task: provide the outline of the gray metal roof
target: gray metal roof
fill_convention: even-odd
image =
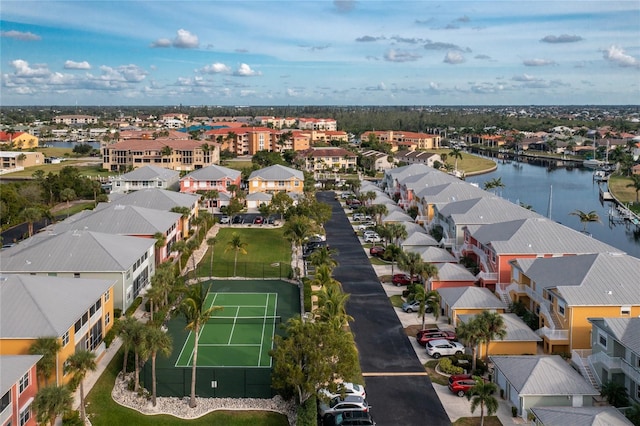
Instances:
[[[194,208],[200,198],[199,194],[182,193],[164,189],[152,188],[134,191],[126,194],[125,193],[112,198],[112,205],[117,204],[135,206],[156,210],[169,211],[175,207],[186,207],[190,209]]]
[[[427,232],[426,229],[419,224],[415,222],[411,221],[402,221],[404,222],[400,222],[400,224],[404,225],[408,235],[411,235],[415,233],[421,233],[426,235]]]
[[[535,217],[478,226],[469,230],[474,238],[486,246],[491,246],[499,254],[582,254],[604,252],[620,252],[616,248],[544,217]]]
[[[490,360],[494,363],[495,369],[501,371],[520,396],[538,395],[543,396],[568,395],[599,395],[599,392],[565,361],[558,355],[541,356],[535,355],[519,355],[515,356],[491,356]]]
[[[248,180],[256,179],[258,178],[263,180],[272,181],[287,180],[293,178],[304,180],[304,175],[302,171],[280,165],[274,165],[257,170],[251,173]]]
[[[410,175],[400,179],[399,182],[416,193],[428,187],[431,187],[448,183],[465,183],[453,176],[433,169],[430,171],[419,174]],[[470,184],[466,183],[464,184],[470,187]]]
[[[391,179],[400,180],[403,178],[414,175],[419,175],[435,171],[435,169],[420,163],[421,164],[413,164],[405,166],[393,168],[386,171],[385,174],[389,176]]]
[[[416,192],[416,196],[425,201],[429,204],[446,203],[492,195],[477,187],[466,182],[461,181],[456,178],[455,182],[451,182],[425,187]]]
[[[543,340],[516,315],[512,313],[501,313],[500,315],[503,319],[505,327],[506,335],[501,341],[510,342],[520,341],[525,342],[529,342],[533,341],[538,342]],[[458,318],[465,323],[477,316],[470,314],[466,314],[464,315],[458,315]]]
[[[565,407],[532,407],[531,410],[539,422],[544,426],[554,426],[558,425],[567,426],[630,426],[634,424],[624,416],[617,408],[610,406],[578,407]]]
[[[43,276],[19,275],[3,275],[0,281],[0,338],[15,339],[22,339],[52,336],[60,337],[116,282],[109,280],[73,278],[63,278]]]
[[[12,386],[16,384],[24,374],[32,368],[42,357],[42,355],[0,355],[0,395],[3,395],[10,390]]]
[[[399,211],[392,211],[381,219],[383,223],[398,222],[403,222],[412,220],[412,218],[401,210]]]
[[[431,246],[425,247],[414,246],[405,248],[409,251],[415,252],[420,254],[423,261],[431,263],[457,262],[456,258],[449,252],[443,248]]]
[[[431,235],[425,233],[419,232],[414,232],[408,236],[408,238],[403,241],[401,245],[405,250],[409,249],[413,246],[423,247],[430,246],[439,246],[439,242],[434,239]]]
[[[0,252],[0,260],[3,272],[20,272],[24,273],[39,272],[119,272],[127,271],[136,261],[153,247],[155,243],[154,238],[144,238],[129,236],[116,235],[86,231],[71,230],[58,235],[40,235],[31,238],[20,244],[20,250]]]
[[[52,229],[55,233],[59,233],[75,229],[83,229],[111,234],[130,235],[153,235],[157,232],[164,233],[178,222],[182,214],[134,206],[118,204],[114,204],[94,211],[77,220],[66,220],[58,224],[53,225]]]
[[[627,255],[611,253],[590,254],[549,258],[525,259],[519,259],[515,262],[532,281],[540,288],[555,288],[569,306],[617,306],[636,305],[640,304],[640,290],[638,276],[640,269],[640,259]]]
[[[273,195],[268,193],[256,192],[257,193],[253,193],[249,194],[245,197],[247,201],[271,201],[273,197]]]
[[[497,309],[506,309],[507,306],[489,290],[485,288],[471,286],[469,287],[457,287],[441,288],[437,290],[440,295],[442,300],[453,309],[484,309],[488,310]]]
[[[438,207],[439,214],[446,218],[451,218],[457,226],[469,224],[486,224],[510,221],[516,219],[532,217],[542,217],[536,213],[498,197],[486,196],[478,198],[452,202]]]
[[[636,317],[632,318],[600,318],[590,319],[590,322],[607,333],[631,351],[640,356],[640,318]]]
[[[130,172],[121,175],[119,178],[126,181],[139,181],[156,179],[164,181],[171,180],[177,180],[181,172],[152,165],[148,165],[136,169]]]
[[[185,180],[192,179],[200,181],[213,181],[222,180],[226,178],[233,180],[237,179],[241,175],[240,171],[217,165],[211,165],[206,167],[193,171],[180,179],[181,181]]]
[[[476,282],[476,277],[472,273],[463,266],[459,264],[455,263],[442,263],[434,265],[439,269],[437,281],[463,281]]]

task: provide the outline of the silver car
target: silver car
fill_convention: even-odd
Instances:
[[[461,343],[444,339],[439,339],[427,342],[426,348],[427,354],[436,359],[440,358],[442,356],[459,355],[464,353],[465,347]]]
[[[348,395],[343,398],[340,396],[336,396],[332,398],[327,402],[321,400],[318,405],[318,411],[320,418],[327,419],[334,417],[338,414],[346,412],[368,412],[371,407],[367,403],[366,399],[360,396],[352,395]]]

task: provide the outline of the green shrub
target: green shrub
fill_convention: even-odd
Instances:
[[[311,397],[305,401],[302,405],[298,407],[297,414],[297,420],[296,424],[300,426],[315,426],[318,424],[317,415],[317,402],[315,397]]]
[[[79,411],[75,410],[71,410],[63,415],[62,420],[62,425],[65,426],[83,426],[84,424],[81,420],[80,418]]]
[[[125,315],[128,316],[134,315],[133,314],[140,305],[142,302],[142,297],[137,297],[129,308],[125,311]]]
[[[451,375],[459,374],[463,374],[464,373],[464,369],[462,367],[458,367],[453,365],[451,359],[447,358],[444,358],[440,360],[439,364],[439,368],[443,373]]]
[[[114,311],[114,318],[117,319],[121,317],[122,315],[122,310],[118,308],[114,308],[113,313]]]
[[[104,342],[106,346],[106,348],[110,348],[109,347],[116,336],[116,330],[115,326],[112,326],[106,334],[104,338]]]
[[[307,312],[311,312],[312,306],[311,295],[312,297],[311,281],[307,277],[303,277],[302,280],[304,291],[304,311]]]

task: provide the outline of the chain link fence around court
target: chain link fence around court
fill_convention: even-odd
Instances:
[[[291,279],[293,276],[293,270],[290,264],[285,262],[263,263],[259,263],[247,261],[238,261],[237,265],[228,262],[215,264],[212,271],[210,265],[204,259],[197,268],[199,277],[204,278],[212,277],[221,278],[229,278],[240,277],[250,279]]]

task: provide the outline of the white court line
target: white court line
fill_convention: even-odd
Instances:
[[[237,306],[235,316],[232,327],[228,342],[228,345],[231,345],[231,342],[236,324],[238,315],[239,314],[240,306]]]

